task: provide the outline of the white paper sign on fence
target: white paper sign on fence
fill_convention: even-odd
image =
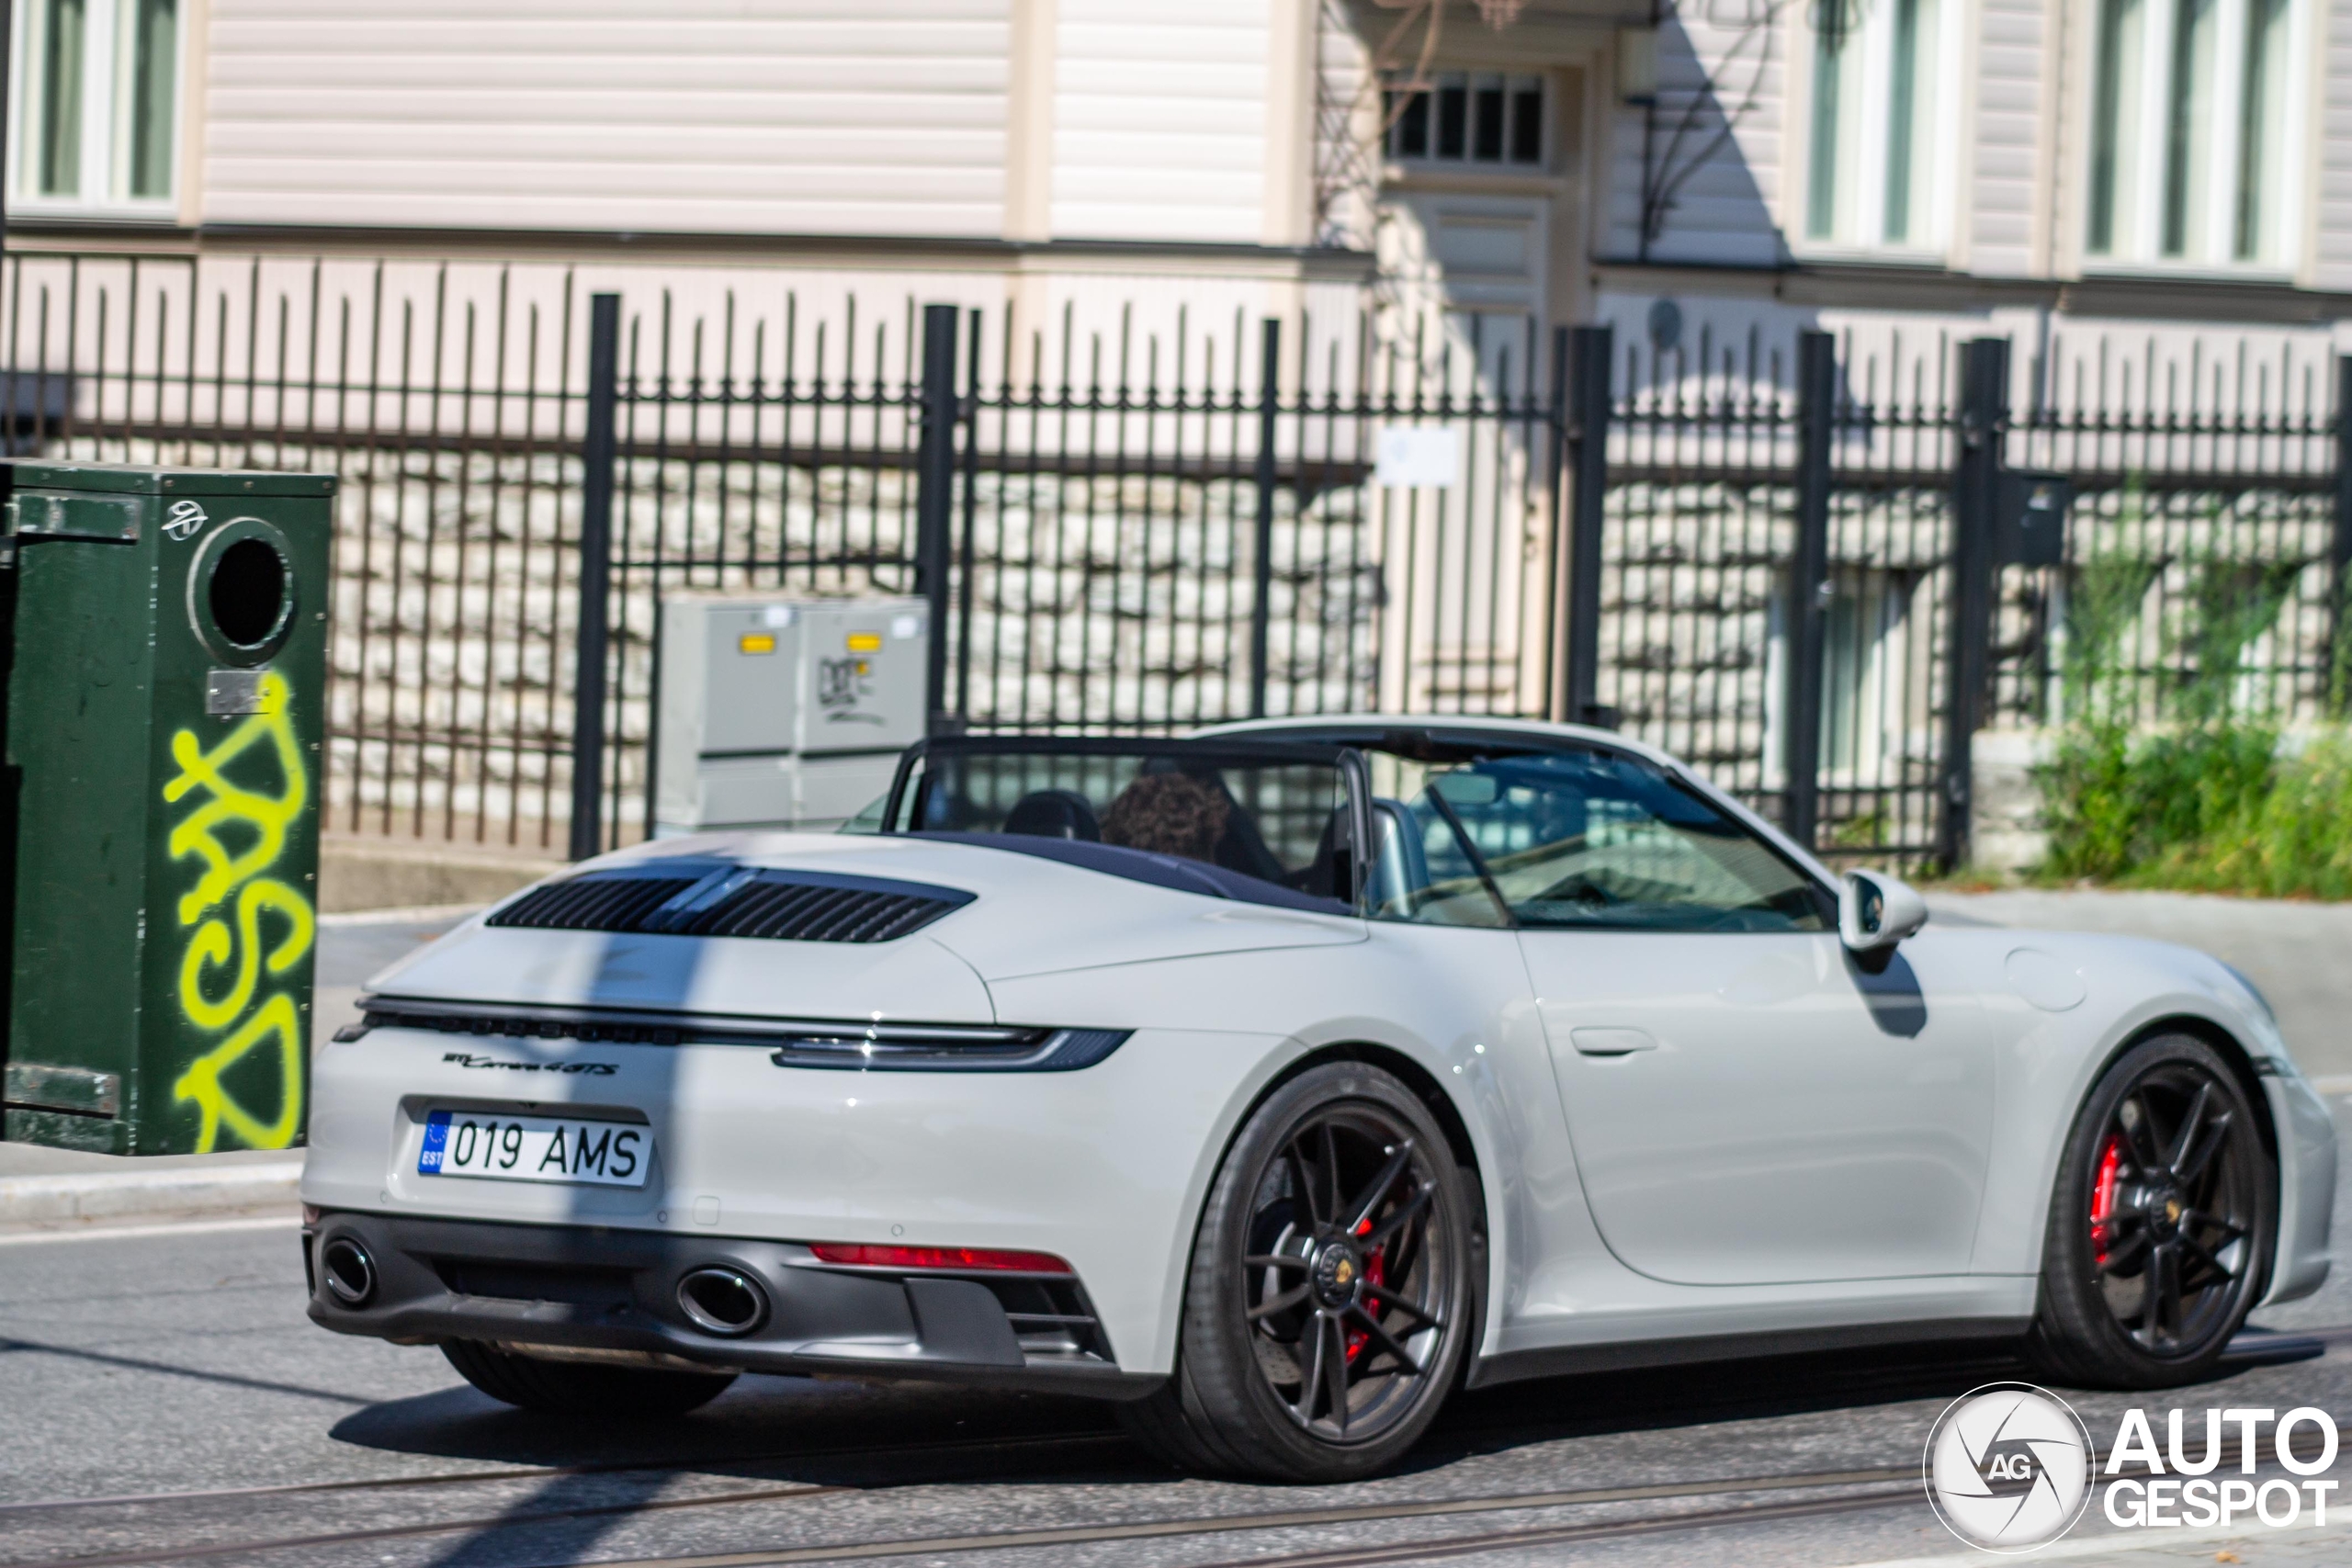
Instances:
[[[1375,482],[1387,488],[1451,487],[1458,481],[1461,460],[1459,432],[1451,425],[1389,425],[1379,428]]]

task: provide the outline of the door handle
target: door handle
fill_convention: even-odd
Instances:
[[[1657,1049],[1657,1041],[1645,1030],[1630,1027],[1577,1027],[1571,1030],[1571,1040],[1576,1051],[1584,1055],[1614,1057]]]

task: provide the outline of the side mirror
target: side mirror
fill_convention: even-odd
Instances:
[[[1839,932],[1845,947],[1860,954],[1887,951],[1926,925],[1929,912],[1922,897],[1909,886],[1892,876],[1868,870],[1849,873],[1839,896]]]

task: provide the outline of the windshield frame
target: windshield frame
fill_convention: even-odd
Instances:
[[[1679,760],[1589,733],[1555,734],[1538,729],[1482,726],[1476,716],[1401,721],[1387,716],[1333,716],[1325,719],[1249,728],[1250,720],[1211,730],[1202,739],[1232,739],[1283,737],[1293,743],[1377,750],[1421,761],[1435,761],[1427,752],[1462,753],[1448,760],[1468,762],[1497,756],[1589,751],[1657,772],[1671,786],[1684,792],[1740,827],[1810,886],[1832,931],[1836,928],[1839,885],[1781,838],[1777,825],[1702,778]],[[1576,928],[1528,925],[1512,917],[1501,929],[1568,934]]]
[[[900,755],[882,814],[881,836],[911,838],[922,836],[909,822],[915,770],[932,757],[1007,755],[1099,756],[1186,759],[1205,762],[1317,764],[1337,769],[1347,795],[1349,830],[1351,834],[1349,908],[1361,917],[1367,874],[1366,847],[1371,844],[1371,788],[1369,770],[1360,750],[1333,742],[1264,739],[1255,737],[1156,737],[991,735],[937,735],[915,742]],[[983,844],[996,835],[973,835],[969,840]]]

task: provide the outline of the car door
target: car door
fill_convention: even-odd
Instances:
[[[1992,1132],[1995,1056],[1976,999],[1917,942],[1871,974],[1841,947],[1827,891],[1731,814],[1645,760],[1599,750],[1486,759],[1430,782],[1430,804],[1476,855],[1477,874],[1517,925],[1584,1189],[1604,1241],[1624,1264],[1663,1281],[1725,1285],[1958,1274],[1968,1269]]]

